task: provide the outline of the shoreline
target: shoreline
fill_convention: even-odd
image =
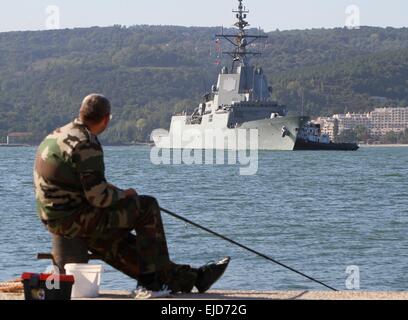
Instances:
[[[371,145],[365,144],[359,144],[358,146],[361,148],[408,148],[408,144],[375,144]],[[145,144],[140,143],[136,144],[105,144],[102,146],[107,147],[150,147],[155,145],[147,143]],[[38,145],[34,144],[8,144],[10,145],[0,143],[0,148],[12,148],[25,147],[23,148],[32,147],[38,147]]]
[[[408,147],[408,144],[380,144],[372,145],[362,144],[358,146],[362,148],[382,148],[380,147],[387,148],[406,147]]]

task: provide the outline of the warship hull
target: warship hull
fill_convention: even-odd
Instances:
[[[166,149],[212,149],[235,150],[246,149],[290,151],[294,150],[299,130],[310,119],[307,117],[287,116],[273,119],[265,119],[254,121],[245,122],[236,128],[213,129],[199,125],[189,125],[181,127],[173,123],[169,133],[164,130],[157,134],[151,136],[157,148]],[[245,143],[240,142],[229,139],[231,137],[235,137],[238,141],[239,137],[245,137]],[[216,137],[209,142],[207,137]],[[213,135],[210,130],[214,130]],[[256,139],[255,144],[253,139]]]

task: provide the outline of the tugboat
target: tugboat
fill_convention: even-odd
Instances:
[[[232,12],[236,13],[237,22],[233,25],[238,29],[236,34],[219,34],[215,37],[226,39],[235,49],[222,54],[229,55],[232,59],[232,68],[223,67],[219,75],[217,84],[212,86],[211,93],[205,95],[204,100],[192,114],[179,114],[172,117],[169,131],[162,129],[155,129],[151,135],[156,147],[163,149],[217,149],[232,150],[228,137],[232,136],[237,137],[242,132],[246,133],[246,149],[271,150],[294,150],[300,129],[311,118],[302,116],[287,116],[287,108],[271,100],[272,88],[268,84],[267,80],[262,68],[251,65],[249,57],[262,54],[258,52],[249,51],[248,47],[257,40],[267,38],[267,35],[248,35],[246,28],[250,25],[246,20],[248,12],[243,5],[243,0],[239,0],[238,10]],[[249,136],[256,131],[251,129],[257,129],[257,147],[248,146]],[[221,143],[210,143],[204,138],[209,135]]]
[[[335,143],[330,139],[329,135],[321,133],[321,125],[311,122],[307,122],[301,129],[298,135],[297,140],[295,144],[294,150],[322,150],[345,151],[357,151],[360,147],[355,143]]]

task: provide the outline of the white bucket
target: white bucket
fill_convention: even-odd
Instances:
[[[101,279],[101,275],[103,271],[102,265],[78,264],[66,264],[65,266],[66,274],[74,276],[75,282],[73,286],[72,291],[71,298],[94,298],[99,296],[99,290]]]

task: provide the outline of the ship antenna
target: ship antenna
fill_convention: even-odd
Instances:
[[[231,52],[224,52],[222,53],[231,56],[233,60],[232,64],[232,68],[231,72],[235,71],[237,64],[245,66],[245,65],[249,64],[249,60],[248,56],[253,56],[260,55],[260,52],[255,52],[247,51],[247,46],[258,40],[258,39],[267,38],[267,36],[257,35],[247,35],[246,28],[251,25],[247,21],[247,14],[250,12],[243,6],[243,0],[238,0],[239,4],[238,6],[238,10],[233,10],[236,16],[237,22],[233,25],[238,28],[238,33],[234,35],[226,34],[222,30],[222,34],[218,34],[215,36],[224,38],[234,46],[235,50]]]
[[[243,0],[238,0],[239,2],[238,11],[232,11],[235,13],[238,20],[239,21],[234,24],[239,28],[241,36],[242,35],[245,35],[245,28],[250,24],[245,20],[249,11],[245,10],[245,9],[242,3]]]

